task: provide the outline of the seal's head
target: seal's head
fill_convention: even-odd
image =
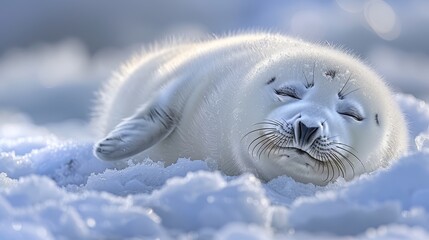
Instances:
[[[288,54],[279,54],[258,66],[249,79],[262,80],[256,89],[253,84],[247,84],[248,92],[246,101],[252,102],[251,106],[262,110],[243,109],[242,116],[247,119],[240,122],[252,122],[242,134],[241,145],[241,152],[255,164],[261,177],[268,180],[280,175],[287,175],[301,182],[324,185],[340,176],[348,180],[365,172],[369,172],[386,165],[405,151],[407,142],[406,123],[387,86],[373,71],[352,57],[331,49],[320,48],[315,51],[310,50]]]

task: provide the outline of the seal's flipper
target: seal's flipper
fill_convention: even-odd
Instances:
[[[174,129],[178,122],[178,115],[171,110],[163,108],[159,106],[155,106],[148,109],[143,109],[139,111],[131,117],[124,120],[120,123],[103,139],[96,144],[94,148],[94,152],[97,157],[103,160],[117,160],[132,156],[145,150],[168,136]]]

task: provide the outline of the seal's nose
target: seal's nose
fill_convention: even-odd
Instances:
[[[295,125],[295,140],[298,145],[302,147],[313,143],[315,139],[319,138],[320,133],[319,129],[321,128],[319,127],[310,127],[306,125],[306,124],[299,120],[298,119]]]

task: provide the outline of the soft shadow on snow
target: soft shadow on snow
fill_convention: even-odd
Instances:
[[[65,140],[25,121],[0,126],[0,235],[0,239],[60,239],[146,238],[217,239],[281,239],[286,237],[296,239],[339,239],[346,237],[364,239],[404,239],[429,239],[429,150],[428,146],[429,106],[410,96],[398,95],[397,99],[409,119],[411,132],[410,153],[387,169],[364,175],[351,182],[340,180],[325,187],[299,183],[284,175],[264,184],[250,174],[234,177],[226,176],[214,170],[213,164],[203,161],[192,161],[180,158],[177,163],[166,167],[149,159],[141,163],[129,161],[120,166],[95,159],[92,154],[92,142],[83,140]],[[14,134],[5,134],[10,126],[15,126]],[[420,145],[416,147],[415,138]]]

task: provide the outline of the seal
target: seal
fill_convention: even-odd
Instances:
[[[404,117],[394,99],[392,92],[374,71],[354,57],[333,47],[315,44],[277,34],[265,33],[248,33],[198,41],[181,42],[169,44],[137,57],[109,82],[101,93],[95,124],[101,129],[102,139],[94,145],[94,154],[101,160],[140,159],[148,158],[171,164],[181,157],[193,159],[212,159],[216,161],[219,169],[226,174],[233,175],[249,172],[266,181],[282,175],[287,175],[300,182],[324,185],[340,177],[350,180],[359,175],[388,165],[407,150],[407,132]]]

